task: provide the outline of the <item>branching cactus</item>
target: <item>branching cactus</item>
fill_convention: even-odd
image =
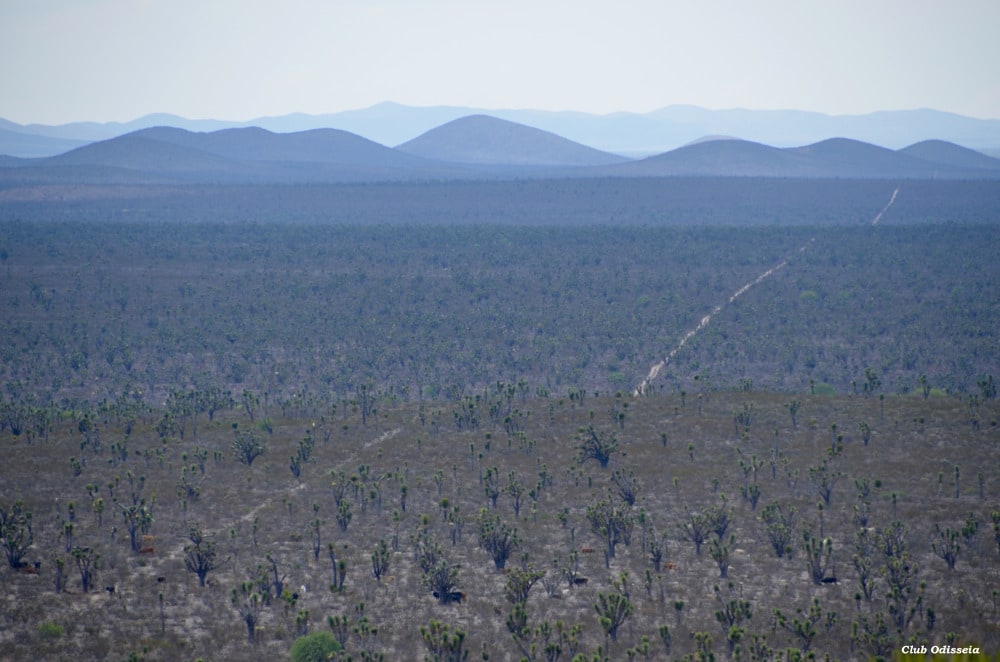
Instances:
[[[193,526],[189,531],[190,544],[184,546],[185,556],[185,566],[188,571],[197,574],[200,586],[205,587],[207,574],[218,567],[218,555],[215,543],[207,539],[201,529]]]
[[[519,517],[521,507],[524,495],[526,491],[517,479],[515,472],[511,471],[508,478],[508,485],[503,489],[514,512],[515,519]]]
[[[733,510],[724,504],[722,505],[714,505],[706,509],[704,515],[707,521],[709,529],[714,532],[719,540],[723,539],[732,521]],[[725,496],[723,495],[723,500],[725,503]]]
[[[731,549],[735,547],[735,537],[731,534],[729,539],[725,541],[721,539],[712,539],[709,544],[709,555],[717,565],[719,569],[721,578],[727,578],[728,574]]]
[[[959,532],[953,530],[949,527],[943,529],[937,524],[935,524],[935,533],[937,534],[938,540],[932,543],[932,549],[936,555],[945,561],[950,570],[954,570],[961,547],[958,542]]]
[[[814,536],[807,527],[803,532],[803,550],[806,556],[806,560],[811,580],[818,585],[823,583],[832,564],[832,541],[829,537],[821,539]]]
[[[345,614],[341,615],[331,615],[327,616],[327,623],[331,630],[335,638],[341,646],[345,646],[347,642],[351,630],[349,617]]]
[[[829,506],[831,501],[833,491],[837,483],[844,475],[842,472],[834,470],[829,466],[825,458],[818,467],[810,467],[808,473],[810,480],[816,488],[817,492],[827,506]]]
[[[792,555],[792,547],[791,543],[794,532],[794,517],[797,511],[793,506],[789,506],[786,511],[781,504],[771,503],[764,507],[761,516],[767,536],[778,558]]]
[[[611,458],[617,451],[618,441],[615,435],[610,433],[599,433],[592,424],[578,435],[578,460],[582,464],[591,459],[596,460],[602,468],[606,468]]]
[[[659,638],[664,648],[665,656],[669,656],[673,638],[668,625],[662,625],[658,627],[657,632]]]
[[[633,470],[626,471],[623,469],[617,469],[612,474],[612,481],[617,488],[617,493],[628,506],[633,506],[637,500],[639,489],[639,483]]]
[[[597,596],[597,602],[594,606],[599,618],[599,622],[606,635],[612,640],[617,640],[618,630],[633,613],[634,607],[627,595],[619,590],[608,594],[599,592]]]
[[[118,503],[129,534],[130,546],[133,552],[139,553],[141,547],[139,535],[141,532],[148,531],[153,522],[152,513],[145,500],[141,499],[138,503],[134,503],[127,505]]]
[[[62,593],[65,588],[65,560],[61,557],[56,557],[54,560],[55,569],[54,586],[54,591],[57,593]]]
[[[667,549],[666,534],[657,534],[650,524],[646,536],[646,551],[648,555],[654,571],[657,573],[661,572],[662,562]]]
[[[495,468],[488,468],[483,476],[482,481],[484,489],[484,494],[490,499],[492,507],[496,509],[497,500],[501,491],[498,470]]]
[[[875,564],[878,548],[875,535],[866,529],[860,529],[857,533],[852,562],[858,576],[859,585],[861,589],[861,594],[867,602],[871,602],[877,583],[877,575]]]
[[[859,430],[861,434],[864,446],[868,446],[871,440],[871,436],[872,432],[870,425],[866,422],[863,421],[858,424]]]
[[[463,662],[468,659],[469,652],[465,647],[466,634],[463,630],[456,628],[452,630],[451,626],[436,620],[432,619],[427,626],[420,626],[420,633],[424,643],[431,655],[429,659],[438,660],[442,662]]]
[[[531,589],[535,584],[544,577],[545,571],[537,570],[529,566],[526,570],[518,568],[512,569],[507,573],[504,590],[504,594],[507,600],[513,604],[526,603]]]
[[[714,616],[721,626],[726,637],[730,652],[734,651],[735,646],[747,630],[741,625],[752,618],[752,605],[749,600],[744,599],[733,583],[729,582],[727,586],[727,595],[725,596],[717,584],[713,589],[715,597],[722,608],[714,612]]]
[[[310,613],[308,609],[301,609],[297,611],[295,620],[296,626],[296,636],[300,637],[308,634],[309,626],[309,617]]]
[[[740,427],[748,432],[756,416],[756,409],[754,403],[750,402],[744,402],[741,409],[734,409],[733,414],[735,433],[738,437]]]
[[[441,559],[424,574],[423,582],[431,591],[440,604],[447,604],[451,602],[461,602],[465,596],[457,590],[459,564],[452,563],[446,559]]]
[[[530,654],[530,645],[526,640],[530,637],[531,629],[528,625],[528,618],[523,602],[515,602],[507,618],[506,626],[512,637],[521,649]]]
[[[9,509],[0,505],[0,542],[3,546],[7,557],[8,563],[11,568],[19,568],[23,563],[22,559],[33,542],[32,513],[24,508],[24,502],[19,498]]]
[[[878,532],[878,546],[885,563],[885,580],[888,590],[886,597],[890,617],[898,631],[905,630],[922,606],[924,587],[923,583],[918,583],[917,576],[919,569],[916,563],[909,554],[905,531],[901,523],[895,522],[892,526]]]
[[[353,516],[348,499],[344,499],[339,502],[337,508],[336,521],[342,532],[346,532],[351,520]]]
[[[809,610],[804,611],[800,608],[796,610],[796,614],[790,617],[779,609],[774,609],[775,622],[776,626],[787,630],[798,638],[799,647],[802,652],[809,652],[815,638],[822,633],[831,631],[838,621],[836,612],[823,610],[820,606],[818,598],[814,598]]]
[[[318,504],[313,504],[313,511],[316,517],[309,522],[309,529],[311,534],[313,550],[314,560],[318,561],[319,555],[322,548],[321,539],[321,530],[323,521],[318,516],[319,509]]]
[[[381,582],[381,577],[387,573],[390,565],[391,557],[391,552],[388,544],[385,539],[381,539],[372,553],[371,558],[373,575],[377,581]]]
[[[74,547],[71,551],[71,556],[75,561],[81,577],[82,592],[87,593],[96,577],[96,573],[100,566],[100,555],[90,548],[78,547]]]
[[[235,437],[231,445],[233,453],[237,460],[251,467],[254,460],[266,452],[266,446],[254,432],[247,430],[240,430],[235,433]]]
[[[686,520],[680,526],[682,534],[695,545],[695,549],[696,555],[701,556],[701,548],[711,531],[710,524],[707,517],[701,514],[688,512]]]
[[[501,520],[499,514],[491,513],[484,508],[480,510],[477,520],[479,532],[479,545],[490,554],[498,570],[505,568],[507,561],[512,553],[520,544],[520,540],[517,534],[517,530],[509,526]]]
[[[245,581],[231,591],[231,603],[244,622],[247,628],[248,641],[252,644],[256,643],[255,634],[256,626],[260,619],[263,608],[263,602],[260,594],[255,591],[255,584],[250,581]]]
[[[616,505],[609,497],[589,506],[586,513],[592,532],[602,537],[606,545],[605,554],[607,560],[613,559],[615,555],[615,550],[618,543],[627,541],[631,535],[631,530],[634,524],[634,517],[629,511]]]
[[[793,427],[793,429],[797,429],[797,415],[801,407],[801,401],[797,399],[794,399],[787,403],[787,406],[790,416]]]
[[[361,660],[372,660],[373,662],[384,659],[375,653],[375,639],[378,633],[378,628],[372,623],[370,618],[365,612],[365,603],[361,602],[354,608],[357,615],[357,620],[352,630],[359,638],[361,646]]]

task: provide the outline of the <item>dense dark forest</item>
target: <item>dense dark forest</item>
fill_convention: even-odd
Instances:
[[[944,392],[975,392],[978,378],[1000,373],[998,225],[663,228],[624,226],[551,227],[449,226],[445,227],[25,223],[4,225],[0,332],[1,378],[47,398],[102,399],[139,385],[152,402],[163,403],[172,388],[209,387],[262,390],[276,396],[302,390],[346,396],[365,383],[410,399],[471,392],[497,381],[526,379],[559,394],[572,387],[600,391],[633,390],[659,360],[711,310],[764,271],[788,258],[788,265],[726,307],[676,355],[654,387],[674,391],[691,389],[693,379],[730,389],[747,380],[764,389],[802,392],[815,387],[843,393],[861,390],[870,370],[888,393],[916,390],[923,379]]]
[[[46,186],[0,189],[0,535],[7,566],[0,575],[0,659],[150,660],[526,660],[535,661],[892,659],[909,646],[995,655],[1000,645],[1000,471],[996,377],[1000,376],[1000,188],[988,182],[797,181],[706,178],[275,186]]]
[[[293,185],[175,185],[140,179],[130,186],[88,182],[85,169],[79,182],[58,184],[4,179],[0,184],[0,220],[155,223],[196,223],[362,225],[464,225],[569,226],[592,225],[631,226],[816,226],[869,224],[898,187],[899,195],[881,224],[952,223],[994,223],[1000,204],[1000,188],[994,180],[912,180],[798,179],[731,177],[504,179],[493,181],[432,181],[413,183],[305,184]]]

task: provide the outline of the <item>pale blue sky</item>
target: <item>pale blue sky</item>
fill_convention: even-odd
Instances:
[[[796,109],[838,114],[860,114],[880,110],[931,108],[985,118],[1000,118],[1000,2],[989,0],[843,0],[679,1],[655,0],[284,0],[0,0],[0,116],[17,122],[124,121],[157,111],[190,117],[238,120],[296,112],[314,114],[366,107],[384,100],[414,105],[458,105],[491,108],[531,108],[596,112],[647,111],[672,104],[691,104],[711,108]]]

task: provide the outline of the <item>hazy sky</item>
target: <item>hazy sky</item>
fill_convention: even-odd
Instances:
[[[858,114],[881,110],[932,108],[985,118],[1000,118],[1000,3],[996,0],[744,0],[281,0],[0,0],[0,116],[20,123],[127,120],[157,111],[190,117],[241,120],[293,112],[320,113],[360,108],[388,100],[413,105],[457,105],[493,108],[643,112],[671,104],[692,104],[709,108],[800,109],[836,114]]]

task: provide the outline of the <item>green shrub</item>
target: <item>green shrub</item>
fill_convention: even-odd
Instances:
[[[833,396],[837,394],[835,387],[825,382],[817,382],[813,389],[813,394],[820,396]]]
[[[63,626],[54,622],[48,621],[39,625],[38,630],[43,638],[58,638],[62,636],[64,632]]]
[[[319,631],[296,639],[292,647],[290,657],[291,662],[325,662],[331,653],[340,651],[341,647],[331,633],[323,631]]]

